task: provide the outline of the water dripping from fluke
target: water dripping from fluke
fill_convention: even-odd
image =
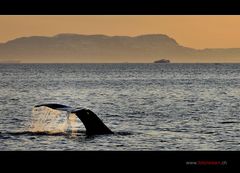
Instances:
[[[88,136],[113,134],[125,136],[126,135],[130,135],[133,133],[127,132],[112,132],[101,120],[98,116],[89,109],[79,108],[73,108],[68,106],[57,104],[45,104],[43,105],[38,105],[33,108],[29,124],[28,123],[27,128],[21,131],[11,132],[7,132],[3,134],[12,135],[46,135],[63,136],[65,135],[78,136],[84,133]],[[85,131],[81,130],[81,125],[80,127],[81,121],[86,129]]]
[[[67,134],[72,133],[74,134],[78,132],[79,126],[79,124],[77,116],[69,112],[64,111],[60,111],[48,108],[49,107],[34,107],[32,110],[31,120],[26,131],[28,134],[51,135],[63,135]]]
[[[113,134],[114,134],[102,121],[95,113],[88,109],[82,108],[73,108],[69,106],[59,104],[51,103],[49,104],[43,104],[35,106],[35,108],[47,107],[48,108],[55,110],[62,111],[76,115],[78,118],[83,124],[86,130],[86,135],[90,136],[93,135]]]

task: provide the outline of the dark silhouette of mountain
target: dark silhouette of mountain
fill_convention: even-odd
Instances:
[[[57,62],[61,63],[68,62],[90,63],[95,62],[153,62],[163,57],[168,59],[172,62],[210,62],[240,62],[240,48],[220,49],[205,49],[199,50],[179,45],[174,39],[162,34],[156,34],[142,35],[133,37],[125,36],[88,35],[72,34],[59,34],[52,37],[40,36],[22,37],[0,44],[0,60],[9,60],[18,59],[22,62],[44,62],[48,63]]]

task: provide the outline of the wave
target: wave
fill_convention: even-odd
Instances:
[[[218,122],[222,124],[227,124],[240,123],[239,121],[221,121],[223,122]]]
[[[0,132],[0,138],[3,138],[7,136],[67,136],[71,135],[78,136],[88,136],[85,133],[85,131],[79,130],[74,132],[70,131],[60,132],[59,130],[58,132],[52,131],[21,131],[5,132]],[[134,133],[125,131],[119,131],[121,132],[116,132],[113,134],[111,135],[119,135],[124,136],[131,135]]]
[[[23,135],[28,136],[65,136],[70,134],[81,135],[79,134],[83,134],[86,132],[82,131],[78,131],[73,133],[74,132],[62,132],[46,131],[14,131],[12,132],[0,132],[0,136],[10,136],[8,135],[15,136],[19,136]]]

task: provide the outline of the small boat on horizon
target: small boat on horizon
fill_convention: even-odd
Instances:
[[[170,63],[170,60],[165,59],[161,59],[161,60],[154,61],[154,63]]]

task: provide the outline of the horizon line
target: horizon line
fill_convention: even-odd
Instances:
[[[66,63],[62,62],[27,62],[11,63],[5,63],[0,62],[0,65],[20,64],[24,65],[25,64],[163,64],[161,65],[170,64],[240,64],[240,62],[179,62],[163,63],[146,62],[72,62],[74,63],[70,62],[64,62]]]

